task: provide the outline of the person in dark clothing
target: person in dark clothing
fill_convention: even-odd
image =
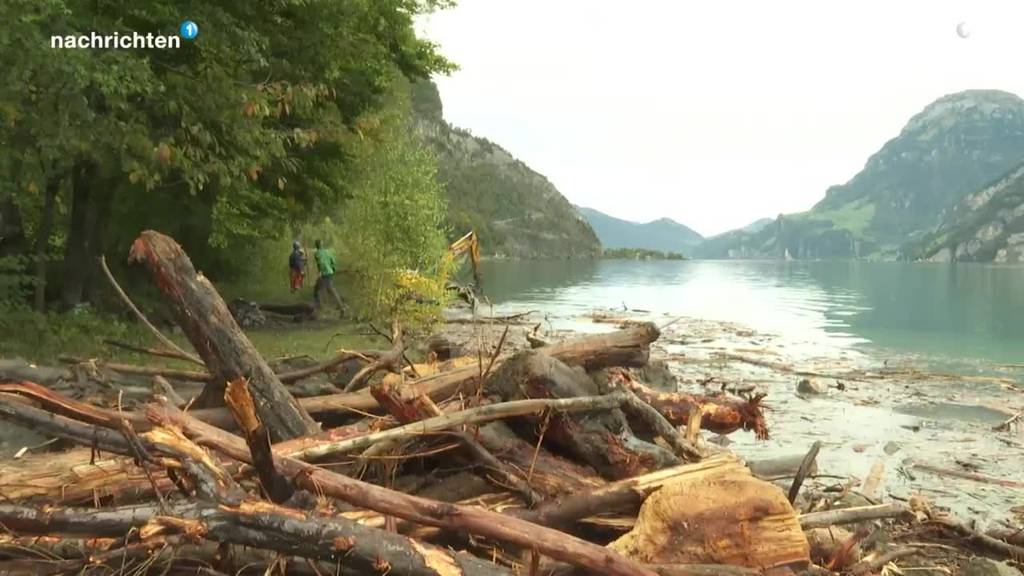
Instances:
[[[290,282],[291,292],[294,293],[303,288],[306,268],[306,257],[299,241],[295,240],[293,243],[293,249],[289,257]]]
[[[333,278],[336,272],[336,261],[332,252],[328,249],[323,248],[320,240],[316,240],[315,245],[314,259],[318,268],[319,274],[314,290],[314,305],[315,309],[319,310],[321,305],[320,296],[321,291],[325,290],[330,294],[337,305],[341,314],[344,315],[344,307],[340,298],[333,284]]]

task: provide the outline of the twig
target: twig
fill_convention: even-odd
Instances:
[[[190,357],[182,355],[176,351],[172,350],[167,350],[148,348],[140,346],[136,346],[131,344],[111,339],[104,339],[103,342],[108,345],[139,353],[160,357],[183,360],[191,362],[193,359]]]
[[[402,359],[410,369],[410,370],[415,378],[419,378],[420,376],[413,362],[408,357],[403,348],[402,355]],[[395,341],[395,337],[385,333],[379,329],[371,322],[369,326],[375,333],[384,338],[394,346]]]
[[[172,350],[180,354],[181,358],[189,361],[198,365],[205,365],[199,357],[185,351],[164,335],[155,327],[135,305],[130,298],[124,291],[113,276],[105,261],[105,254],[99,257],[100,265],[111,285],[122,300],[142,323],[150,330],[159,341]]]
[[[541,446],[550,422],[551,413],[547,412],[541,424],[540,430],[531,461],[526,480],[528,484],[531,481]]]
[[[489,362],[480,380],[482,388],[484,382],[489,375],[493,367],[496,360],[502,349],[509,331],[509,327],[507,324],[494,351],[489,360]]]
[[[1002,423],[993,427],[993,431],[1008,431],[1013,423],[1021,419],[1022,415],[1024,415],[1024,411],[1018,411],[1012,416],[1008,419]]]
[[[811,470],[822,445],[821,441],[815,441],[802,461],[795,476],[788,493],[788,499],[791,505],[794,503],[804,480],[807,475]]]
[[[943,476],[948,476],[1012,488],[1024,488],[1024,483],[1012,480],[999,478],[978,473],[942,468],[936,466],[915,462],[908,464],[912,468],[921,470]]]
[[[168,514],[168,507],[163,495],[158,486],[150,470],[148,465],[153,459],[142,444],[129,421],[123,418],[120,422],[120,430],[132,452],[136,465],[143,470],[158,500],[160,509],[163,514]]]
[[[848,572],[854,576],[860,576],[866,574],[873,573],[879,570],[887,564],[898,559],[914,555],[921,552],[913,548],[896,548],[872,558],[863,560],[850,568]]]

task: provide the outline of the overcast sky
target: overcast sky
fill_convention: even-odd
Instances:
[[[420,27],[462,69],[438,80],[447,120],[496,142],[551,180],[571,202],[640,222],[668,216],[710,236],[758,219],[811,208],[829,185],[846,182],[911,116],[942,95],[970,88],[994,88],[1024,94],[1024,1],[934,0],[765,1],[599,0],[460,0],[458,7],[424,17]],[[964,21],[970,37],[959,38],[955,27]]]

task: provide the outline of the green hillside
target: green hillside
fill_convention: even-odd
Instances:
[[[688,227],[668,218],[663,218],[645,223],[639,223],[616,218],[590,208],[578,207],[578,211],[589,223],[596,233],[605,249],[633,248],[665,252],[688,254],[704,239],[701,235]]]
[[[781,216],[773,224],[753,233],[738,231],[710,239],[697,250],[699,256],[711,258],[860,258],[893,259],[905,257],[903,246],[916,243],[942,223],[945,216],[961,199],[1002,175],[1024,159],[1024,100],[1013,94],[991,90],[972,90],[941,97],[911,119],[899,134],[868,159],[864,168],[847,183],[829,188],[823,199],[807,212]]]
[[[435,84],[423,81],[414,87],[414,108],[418,130],[438,156],[438,177],[445,186],[448,203],[448,221],[454,235],[474,228],[478,233],[484,253],[498,256],[520,258],[593,258],[600,254],[601,246],[593,230],[549,180],[512,156],[508,151],[486,139],[450,125],[443,119],[441,100]]]

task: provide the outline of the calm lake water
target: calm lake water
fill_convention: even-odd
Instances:
[[[842,262],[709,261],[487,261],[482,268],[484,291],[498,313],[537,309],[558,322],[598,308],[641,309],[668,316],[681,315],[743,323],[756,330],[773,333],[811,355],[831,350],[866,350],[875,354],[918,357],[928,362],[983,366],[988,364],[1024,362],[1024,267],[993,265]]]

